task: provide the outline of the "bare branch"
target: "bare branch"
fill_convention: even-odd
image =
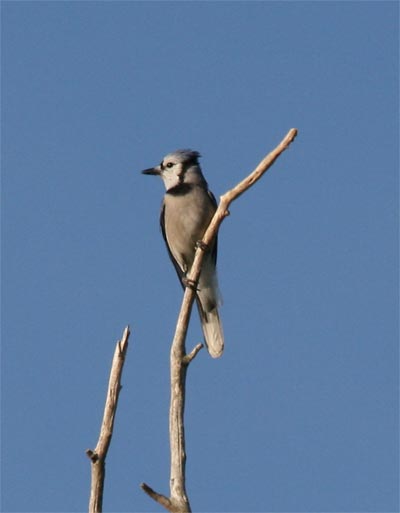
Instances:
[[[200,275],[203,258],[207,247],[209,247],[217,232],[224,218],[229,215],[228,207],[232,202],[252,186],[271,166],[280,155],[287,148],[297,135],[297,129],[291,129],[279,145],[262,160],[252,173],[221,197],[218,207],[205,233],[201,242],[197,247],[194,260],[186,281],[192,285],[186,287],[180,312],[178,318],[170,355],[171,371],[170,433],[171,466],[170,471],[170,498],[168,499],[154,492],[151,494],[146,490],[151,497],[173,513],[190,513],[190,506],[185,487],[185,466],[186,460],[184,426],[185,389],[187,367],[201,348],[200,343],[189,354],[185,354],[185,341],[192,307],[195,297],[196,286]],[[163,502],[160,502],[159,497],[163,497]]]
[[[121,388],[120,384],[123,367],[128,346],[128,341],[130,333],[128,325],[124,331],[121,341],[117,342],[112,363],[104,412],[103,419],[98,442],[94,450],[87,449],[86,452],[91,461],[91,489],[89,505],[89,513],[101,513],[102,507],[105,472],[105,461],[113,432],[114,421],[118,403],[118,399]]]
[[[183,359],[183,363],[186,365],[189,365],[194,358],[195,358],[198,353],[204,346],[202,343],[200,343],[196,345],[191,352],[185,355]]]
[[[273,164],[283,151],[285,151],[298,134],[297,129],[291,129],[278,146],[265,157],[251,173],[234,187],[221,196],[217,210],[208,228],[205,233],[202,241],[206,246],[210,244],[215,236],[220,225],[224,219],[229,213],[228,209],[230,204],[259,180]],[[196,267],[200,267],[202,259],[201,252],[197,250],[189,278],[196,284],[201,270]],[[196,259],[197,256],[200,260],[200,266]],[[201,244],[199,249],[201,250]]]
[[[232,189],[223,195],[221,199],[224,203],[224,207],[227,208],[232,201],[236,199],[242,194],[264,175],[265,173],[272,165],[282,152],[286,150],[293,141],[299,132],[294,128],[289,130],[289,131],[280,144],[263,159],[254,170],[254,171]],[[205,236],[203,240],[204,243]]]

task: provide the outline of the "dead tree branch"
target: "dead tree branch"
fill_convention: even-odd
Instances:
[[[121,377],[126,354],[128,347],[128,341],[130,333],[129,327],[126,327],[121,340],[117,342],[112,363],[104,412],[99,438],[96,446],[94,450],[87,449],[86,453],[91,461],[91,488],[89,506],[89,513],[102,513],[102,507],[105,473],[105,462],[113,432],[114,421],[118,403],[118,399],[121,388]]]
[[[175,513],[190,513],[191,509],[185,486],[185,465],[186,461],[184,423],[185,392],[186,374],[188,366],[201,348],[198,344],[190,353],[186,355],[185,342],[192,307],[195,297],[195,287],[186,287],[173,341],[170,354],[171,374],[170,433],[171,465],[170,470],[170,498],[157,493],[144,483],[140,486],[148,495],[170,512]],[[201,242],[198,246],[187,282],[198,284],[204,254],[216,235],[222,221],[229,213],[228,209],[230,204],[259,180],[281,154],[293,141],[297,134],[297,129],[291,129],[278,146],[261,161],[252,173],[230,190],[220,197],[220,202],[213,218],[205,233]]]

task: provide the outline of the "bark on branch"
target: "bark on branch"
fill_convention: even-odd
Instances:
[[[117,342],[112,363],[105,406],[102,424],[98,441],[94,450],[86,450],[87,455],[91,461],[91,486],[89,506],[89,513],[101,513],[102,507],[104,485],[105,473],[105,462],[109,446],[112,438],[115,415],[117,409],[119,393],[121,389],[121,377],[126,354],[128,347],[128,341],[130,333],[129,327],[126,327],[121,340]]]
[[[190,353],[186,354],[185,344],[187,331],[192,307],[195,297],[195,287],[186,287],[180,312],[178,318],[170,355],[171,373],[171,395],[169,424],[170,432],[171,465],[170,470],[170,497],[159,494],[144,483],[140,486],[148,495],[170,512],[175,513],[190,513],[191,509],[185,486],[185,466],[186,460],[184,422],[185,390],[186,375],[188,366],[201,348],[201,344],[197,345]],[[228,209],[230,204],[259,180],[281,154],[293,141],[297,134],[297,129],[291,129],[278,146],[266,156],[248,176],[234,187],[221,196],[219,204],[214,216],[203,237],[202,244],[198,245],[187,282],[198,284],[204,254],[216,235],[222,221],[229,213]]]

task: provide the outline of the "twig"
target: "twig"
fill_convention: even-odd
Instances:
[[[128,341],[130,333],[128,325],[124,331],[121,341],[117,342],[112,363],[110,375],[107,395],[102,423],[98,442],[94,450],[87,449],[86,452],[91,461],[91,488],[89,506],[89,513],[101,513],[102,509],[103,496],[105,473],[105,462],[113,431],[114,420],[117,408],[119,393],[122,388],[120,384],[123,367],[128,346]]]
[[[186,354],[185,343],[191,310],[195,297],[195,287],[186,287],[180,312],[178,318],[170,355],[171,371],[170,433],[171,466],[170,471],[170,498],[160,495],[146,485],[141,487],[157,502],[173,513],[190,513],[191,509],[185,486],[185,466],[186,460],[184,426],[185,387],[187,367],[201,348],[197,345],[191,353]],[[291,129],[279,145],[262,160],[252,173],[230,190],[220,197],[220,203],[202,239],[202,243],[198,245],[190,273],[187,278],[189,282],[196,285],[200,275],[203,258],[206,248],[210,246],[223,220],[229,214],[228,206],[262,177],[284,150],[286,150],[297,134],[297,129]]]
[[[200,343],[196,345],[191,352],[185,355],[183,359],[183,363],[186,365],[189,365],[193,359],[197,356],[198,352],[205,346],[201,343]]]
[[[141,483],[141,487],[145,493],[147,493],[150,497],[161,505],[166,509],[169,511],[174,512],[173,506],[169,498],[166,497],[156,492],[150,487],[145,483]]]

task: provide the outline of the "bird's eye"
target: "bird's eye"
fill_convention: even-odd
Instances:
[[[169,168],[173,167],[174,164],[172,162],[168,162],[166,165],[167,168]]]

